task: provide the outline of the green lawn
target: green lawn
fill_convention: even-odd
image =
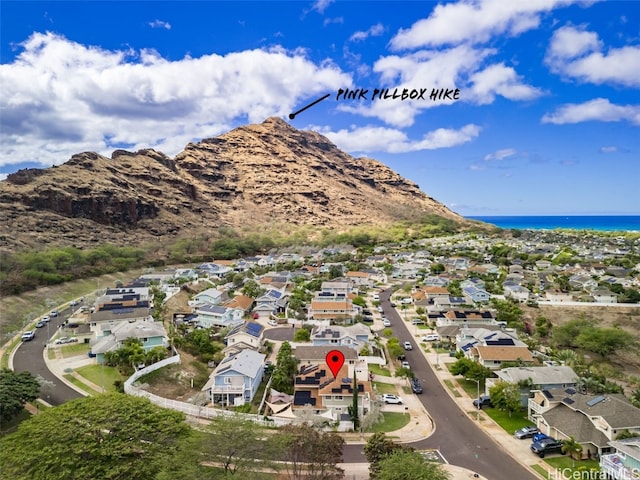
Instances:
[[[395,385],[396,384],[392,384],[380,382],[372,382],[372,383],[376,390],[378,394],[397,394],[397,389]]]
[[[512,412],[511,416],[506,412],[493,408],[484,408],[483,411],[504,429],[509,434],[513,435],[515,431],[525,426],[532,425],[532,424],[527,418],[527,413],[524,409],[517,412]]]
[[[452,381],[449,379],[444,379],[444,382],[450,390],[451,390],[455,397],[460,397],[462,396],[454,385]]]
[[[598,462],[595,460],[590,460],[576,461],[573,468],[571,458],[562,455],[562,457],[546,458],[544,460],[548,465],[547,469],[537,464],[531,466],[544,480],[550,480],[561,477],[565,478],[594,479],[601,478],[601,475]],[[593,470],[593,474],[588,474],[589,470]]]
[[[408,413],[390,412],[384,412],[383,414],[384,420],[371,428],[366,432],[374,433],[381,432],[385,433],[394,431],[399,429],[405,426],[409,423],[410,419],[410,415]]]
[[[391,374],[389,369],[379,366],[381,365],[373,364],[369,364],[368,367],[370,372],[376,375],[391,377]]]
[[[104,381],[104,387],[106,391],[116,391],[115,387],[113,384],[115,380],[119,380],[123,381],[127,378],[122,377],[118,369],[114,367],[104,366],[99,364],[95,365],[90,365],[81,367],[75,370],[77,373],[87,379],[99,386],[102,386]]]
[[[63,377],[71,383],[82,390],[90,395],[95,395],[100,393],[102,393],[95,390],[94,390],[70,374],[65,374]]]
[[[469,380],[461,378],[458,378],[458,382],[463,389],[469,397],[475,399],[478,395],[478,384],[474,381]],[[480,381],[479,390],[480,388],[480,395],[484,394],[484,381]]]
[[[77,343],[73,344],[68,344],[61,346],[61,352],[64,358],[73,356],[77,356],[81,354],[86,355],[90,348],[90,345],[85,343]]]

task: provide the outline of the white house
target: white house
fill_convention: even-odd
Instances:
[[[222,300],[223,292],[218,290],[215,288],[209,288],[197,294],[188,302],[190,306],[205,305],[216,305],[220,304]]]
[[[195,310],[195,314],[198,316],[194,319],[198,325],[205,328],[215,327],[231,327],[243,323],[243,318],[244,310],[237,308],[229,308],[213,305],[204,305]]]
[[[234,355],[226,357],[213,371],[209,379],[202,389],[206,394],[211,403],[226,406],[239,406],[252,400],[259,387],[263,376],[265,355],[249,349],[245,349]]]

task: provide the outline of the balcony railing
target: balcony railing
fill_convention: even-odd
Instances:
[[[604,472],[609,475],[615,480],[636,480],[640,479],[640,471],[636,468],[631,468],[626,466],[622,457],[618,454],[610,454],[606,455],[602,455],[600,459],[600,466],[603,471]]]

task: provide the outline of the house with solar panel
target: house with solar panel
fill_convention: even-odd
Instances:
[[[456,338],[456,348],[464,353],[466,357],[471,359],[492,370],[502,368],[503,364],[517,362],[522,366],[533,365],[533,356],[525,343],[518,339],[517,333],[512,329],[503,329],[494,331],[484,328],[461,328]]]
[[[336,325],[329,325],[326,321],[321,324],[314,327],[311,333],[310,338],[313,346],[329,346],[334,347],[343,346],[351,348],[358,352],[373,339],[373,334],[368,326],[358,323],[347,327]]]
[[[258,323],[249,321],[233,328],[225,338],[227,347],[222,351],[227,355],[232,355],[238,353],[242,350],[246,349],[259,350],[263,343],[263,339],[264,327]]]
[[[118,324],[123,322],[127,323],[153,321],[150,304],[148,300],[142,300],[130,299],[126,298],[119,301],[113,301],[106,303],[99,303],[89,317],[90,331],[97,336],[102,336],[104,331],[111,331]]]
[[[287,303],[287,299],[281,290],[269,289],[268,291],[256,299],[253,311],[261,317],[268,317],[273,314],[274,315],[285,311]]]
[[[358,399],[358,413],[360,418],[369,411],[372,398],[372,390],[371,383],[368,379],[368,370],[358,372],[356,365],[343,365],[335,378],[324,361],[311,365],[302,365],[294,381],[293,411],[311,407],[315,414],[325,416],[334,420],[349,421],[348,408],[352,405],[353,397],[354,371],[356,376],[356,384]]]
[[[225,357],[216,367],[202,389],[211,403],[218,406],[239,406],[252,401],[260,385],[264,372],[264,365],[265,355],[250,349],[245,349],[236,354]]]
[[[222,306],[212,305],[205,305],[198,307],[195,311],[196,316],[195,323],[199,326],[204,328],[219,327],[233,327],[241,324],[245,321],[243,319],[244,311],[239,308],[230,308]]]
[[[628,432],[634,435],[640,435],[640,410],[636,407],[622,394],[584,394],[575,388],[534,390],[528,404],[528,416],[542,432],[554,438],[562,440],[572,437],[583,446],[583,455],[590,451],[593,456],[598,455],[602,457],[613,453],[615,449],[611,444],[621,432]]]

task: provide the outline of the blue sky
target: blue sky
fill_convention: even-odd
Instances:
[[[555,0],[516,1],[500,0],[441,2],[364,1],[160,2],[30,2],[0,2],[0,176],[24,167],[45,167],[65,162],[74,153],[93,150],[108,156],[115,149],[154,148],[175,156],[188,142],[215,136],[241,125],[261,122],[268,116],[281,116],[297,128],[318,130],[351,155],[376,158],[419,185],[423,191],[463,215],[612,214],[640,214],[640,3]],[[374,88],[427,89],[426,100],[371,100]],[[459,89],[459,100],[433,102],[427,99],[433,88]],[[340,88],[368,89],[364,99],[336,100]],[[330,97],[289,121],[288,114],[329,93]]]

